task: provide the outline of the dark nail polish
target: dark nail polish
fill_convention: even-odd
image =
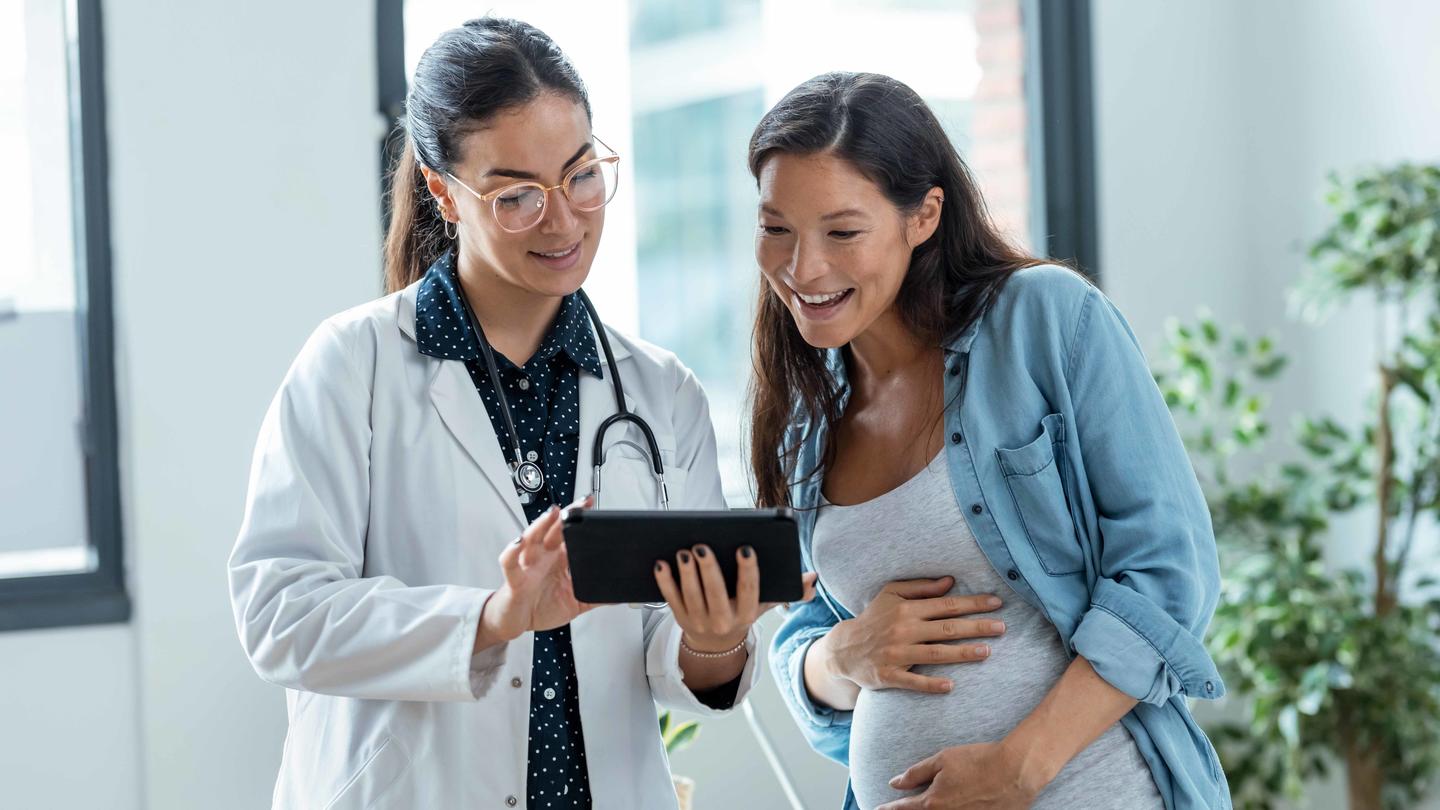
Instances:
[[[690,564],[690,553],[685,551],[681,551],[678,556],[681,563],[684,564]]]
[[[701,558],[705,558],[707,556],[708,552],[705,546],[698,546],[695,550],[696,555]]]
[[[664,571],[664,566],[662,562],[657,561],[655,565],[655,571],[658,573]]]
[[[752,547],[747,545],[741,548],[741,554],[744,558],[748,558],[752,557],[754,553]]]

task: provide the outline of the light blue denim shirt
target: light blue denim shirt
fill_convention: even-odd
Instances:
[[[1023,598],[1045,613],[1072,654],[1085,657],[1104,680],[1140,702],[1122,721],[1140,749],[1169,810],[1231,807],[1228,788],[1213,747],[1191,716],[1186,698],[1219,699],[1225,689],[1202,640],[1220,592],[1217,554],[1209,513],[1182,442],[1131,329],[1113,304],[1086,280],[1064,268],[1047,266],[1025,269],[1012,276],[987,312],[945,349],[946,453],[954,494],[985,556]],[[787,704],[813,748],[830,758],[848,765],[850,714],[812,703],[803,684],[803,661],[810,644],[850,615],[827,593],[822,580],[816,600],[793,606],[774,641],[770,661]],[[786,443],[801,442],[791,489],[807,569],[822,475],[806,476],[822,457],[825,425],[793,424]],[[841,350],[831,350],[829,365],[840,387],[842,410],[849,394]]]

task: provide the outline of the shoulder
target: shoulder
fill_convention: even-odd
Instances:
[[[357,373],[361,368],[373,368],[379,355],[383,353],[385,342],[400,338],[399,317],[402,291],[369,301],[335,314],[323,320],[311,333],[295,362],[295,370],[304,369],[332,377],[337,374]]]
[[[1022,269],[1011,275],[982,318],[982,331],[1006,344],[1042,345],[1047,344],[1064,352],[1070,346],[1089,311],[1105,297],[1090,280],[1074,270],[1059,265],[1045,264]]]
[[[640,376],[667,384],[670,390],[677,390],[688,382],[698,386],[693,373],[679,358],[675,353],[648,341],[606,325],[605,328],[618,362],[620,358],[625,357],[634,364],[636,371]]]

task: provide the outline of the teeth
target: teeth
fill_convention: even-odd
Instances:
[[[841,297],[846,294],[849,290],[843,290],[838,292],[816,295],[808,295],[801,293],[796,293],[805,303],[813,305],[822,305],[833,301]]]
[[[551,258],[558,258],[570,255],[579,246],[577,245],[565,250],[556,252],[535,252],[539,255]]]

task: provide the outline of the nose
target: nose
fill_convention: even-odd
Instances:
[[[792,278],[799,284],[807,284],[823,277],[828,270],[821,251],[814,246],[808,245],[805,239],[796,239],[791,257],[790,268]]]
[[[565,233],[573,230],[576,223],[577,218],[568,198],[560,189],[553,189],[547,193],[546,206],[538,227],[544,233]]]

